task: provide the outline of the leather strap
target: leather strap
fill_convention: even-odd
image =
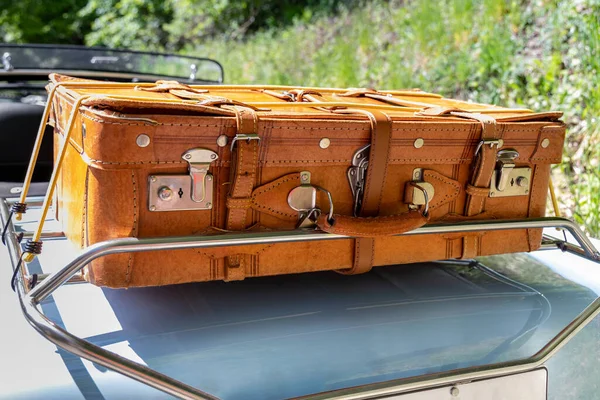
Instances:
[[[251,218],[251,195],[255,185],[258,163],[258,154],[259,140],[237,140],[232,151],[230,189],[227,201],[228,208],[226,230],[238,231],[246,229]],[[246,266],[252,265],[254,255],[239,254],[227,257],[225,264],[225,281],[244,279]],[[237,134],[256,134],[258,130],[258,118],[255,111],[249,108],[238,106],[229,107],[236,112]]]
[[[496,121],[491,117],[480,114],[472,114],[482,125],[481,143],[478,147],[478,153],[470,183],[467,187],[467,196],[465,206],[465,216],[474,216],[483,212],[486,199],[488,195],[492,176],[496,163],[498,144],[493,142],[501,137],[501,130],[497,128]],[[463,250],[461,258],[465,259],[474,258],[480,254],[480,237],[468,235],[463,238]]]
[[[488,195],[492,176],[496,163],[498,147],[499,147],[497,140],[502,137],[502,130],[497,127],[496,120],[490,116],[478,113],[473,113],[458,109],[439,106],[425,109],[418,113],[419,115],[434,116],[453,116],[478,121],[482,126],[480,143],[476,150],[473,172],[469,183],[466,187],[467,196],[465,206],[464,215],[468,217],[475,216],[482,213],[484,210],[485,201]],[[478,237],[466,235],[463,239],[463,249],[462,258],[472,258],[480,254]]]
[[[375,110],[366,111],[364,110],[338,110],[334,112],[355,114],[359,113],[367,116],[371,124],[371,143],[368,166],[362,205],[360,212],[360,217],[373,217],[379,214],[382,195],[386,177],[392,136],[392,122],[389,116],[383,112]],[[355,254],[353,268],[337,271],[343,274],[355,274],[364,273],[370,271],[373,265],[374,240],[371,238],[357,238],[355,245]],[[369,253],[369,257],[365,256]]]

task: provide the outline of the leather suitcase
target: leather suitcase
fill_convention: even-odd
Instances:
[[[349,274],[363,273],[376,266],[536,250],[541,244],[541,229],[526,229],[445,234],[393,236],[435,222],[544,217],[551,164],[560,162],[565,132],[560,112],[539,112],[458,101],[417,90],[392,90],[235,86],[187,86],[170,80],[149,84],[130,84],[87,81],[52,74],[49,90],[54,92],[50,120],[55,129],[55,153],[59,159],[65,138],[69,136],[55,194],[55,209],[67,237],[80,248],[113,238],[208,235],[231,231],[267,231],[317,228],[354,237],[350,239],[118,254],[94,260],[85,271],[85,278],[96,285],[114,287],[149,286],[213,280],[239,280],[250,277],[328,270]]]

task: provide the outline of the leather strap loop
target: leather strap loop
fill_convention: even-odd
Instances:
[[[481,136],[480,143],[476,151],[473,172],[469,183],[466,188],[467,196],[465,207],[464,215],[469,217],[477,215],[483,212],[496,162],[497,153],[499,145],[496,141],[502,137],[502,130],[497,127],[496,120],[490,116],[478,113],[474,113],[459,109],[440,106],[425,109],[416,114],[427,116],[451,116],[479,121],[481,125]],[[462,258],[471,258],[476,256],[480,253],[479,244],[479,240],[471,236],[465,236],[463,240],[463,251]]]
[[[176,81],[159,80],[155,82],[155,86],[149,87],[136,86],[134,90],[139,90],[143,91],[161,93],[171,92],[173,90],[177,90],[184,91],[192,93],[206,93],[209,91],[205,89],[199,89],[193,88],[188,85],[183,84]]]
[[[383,190],[386,176],[391,145],[392,133],[392,122],[388,115],[383,112],[375,110],[368,111],[364,110],[345,109],[343,110],[332,110],[332,112],[344,114],[361,114],[367,116],[371,124],[371,143],[368,166],[362,205],[360,212],[360,217],[373,217],[379,214]],[[354,263],[353,267],[339,272],[345,274],[355,274],[368,272],[372,267],[372,257],[365,257],[364,254],[368,252],[373,253],[374,240],[356,239]],[[357,243],[363,241],[365,243]],[[370,252],[368,249],[370,245]]]
[[[250,206],[250,198],[255,185],[258,162],[258,154],[259,140],[238,140],[233,150],[231,164],[231,186],[227,201],[228,207],[226,230],[239,231],[247,228],[249,216],[252,212]],[[230,108],[236,112],[237,134],[254,134],[258,132],[258,117],[253,109],[239,106],[234,106]],[[246,265],[250,265],[253,261],[251,255],[242,254],[227,257],[225,264],[225,281],[244,279]]]
[[[473,196],[488,197],[490,190],[490,188],[483,188],[474,186],[470,184],[467,184],[465,191],[469,196]]]

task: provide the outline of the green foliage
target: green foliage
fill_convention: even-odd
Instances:
[[[298,21],[288,28],[260,31],[240,41],[218,38],[202,43],[188,43],[185,52],[212,56],[224,63],[227,81],[233,83],[259,83],[325,86],[389,88],[415,87],[478,102],[526,107],[536,110],[558,109],[565,112],[565,120],[569,128],[563,164],[555,170],[563,212],[585,226],[594,235],[600,235],[600,4],[597,0],[557,1],[439,0],[404,2],[371,2],[353,10],[343,9],[335,16],[322,16],[308,22]]]
[[[88,0],[55,0],[48,2],[37,0],[0,0],[0,41],[20,43],[48,43],[83,44],[83,36],[89,29],[91,20],[83,18],[79,18],[76,12],[86,4]]]
[[[224,64],[226,80],[231,83],[259,83],[324,86],[391,88],[414,87],[478,102],[526,107],[536,110],[563,109],[569,130],[562,165],[555,170],[563,209],[595,235],[600,234],[600,56],[600,0],[422,0],[418,1],[304,0],[54,0],[51,7],[38,0],[0,0],[0,34],[6,41],[76,43],[140,49],[181,51],[185,53],[216,58]]]
[[[115,48],[145,49],[156,50],[163,49],[169,42],[169,33],[164,29],[165,25],[171,21],[173,17],[172,1],[154,0],[89,0],[88,5],[77,13],[81,18],[93,19],[92,30],[84,37],[87,45],[100,45]]]

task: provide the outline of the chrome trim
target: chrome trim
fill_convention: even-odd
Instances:
[[[80,338],[59,327],[39,310],[37,302],[27,294],[27,286],[22,283],[25,281],[23,268],[19,277],[19,284],[17,284],[17,293],[23,314],[36,331],[48,340],[67,351],[129,377],[135,380],[177,397],[185,399],[200,399],[217,400],[218,398],[183,383],[138,363],[129,360]],[[16,237],[12,222],[7,229],[7,245],[13,270],[18,263],[21,253],[20,247]],[[0,216],[2,221],[6,221],[9,216],[9,210],[5,200],[0,198]]]
[[[117,79],[131,81],[135,80],[152,82],[169,78],[178,79],[179,81],[189,83],[190,81],[180,77],[176,77],[154,74],[128,73],[118,72],[87,70],[54,69],[50,70],[40,69],[13,69],[11,70],[0,70],[0,77],[4,78],[13,76],[17,77],[26,76],[42,77],[46,79],[51,72],[70,76],[91,78],[112,79]],[[204,79],[193,81],[194,84],[221,84],[223,80],[217,80]]]
[[[62,269],[58,271],[33,289],[30,294],[32,301],[38,303],[42,301],[71,277],[93,260],[106,255],[122,253],[133,253],[147,251],[169,250],[250,245],[257,244],[271,244],[292,242],[348,239],[350,236],[335,234],[331,234],[321,231],[295,231],[250,232],[226,234],[209,236],[193,236],[150,238],[141,239],[135,238],[124,238],[108,240],[89,246]],[[555,227],[563,228],[571,233],[581,246],[585,253],[585,257],[593,261],[600,262],[600,254],[591,242],[574,222],[564,218],[538,218],[540,219],[492,221],[473,221],[451,224],[430,224],[403,234],[409,235],[449,233],[520,229],[533,229]]]
[[[345,239],[349,236],[330,234],[319,231],[285,231],[281,232],[241,233],[213,236],[192,236],[144,239],[128,238],[110,240],[90,246],[58,272],[45,277],[31,292],[24,283],[28,274],[24,265],[18,277],[17,291],[22,310],[26,318],[39,333],[54,344],[80,357],[84,358],[169,394],[186,399],[217,399],[215,397],[102,348],[75,336],[61,328],[41,313],[37,306],[57,289],[72,279],[73,275],[93,260],[106,255],[119,253],[260,244]],[[303,397],[314,399],[365,399],[436,387],[453,383],[499,376],[532,370],[541,366],[595,317],[600,313],[600,298],[597,298],[565,328],[533,356],[525,359],[468,368],[372,384]],[[553,245],[564,251],[572,252],[592,261],[600,262],[600,253],[574,222],[563,218],[542,218],[538,219],[499,221],[473,221],[456,224],[431,224],[403,235],[410,235],[516,229],[534,229],[556,227],[569,231],[581,247],[545,236],[543,249]],[[12,221],[8,224],[7,243],[13,271],[18,264],[21,253]],[[3,225],[9,216],[8,200],[0,199],[0,215]]]

